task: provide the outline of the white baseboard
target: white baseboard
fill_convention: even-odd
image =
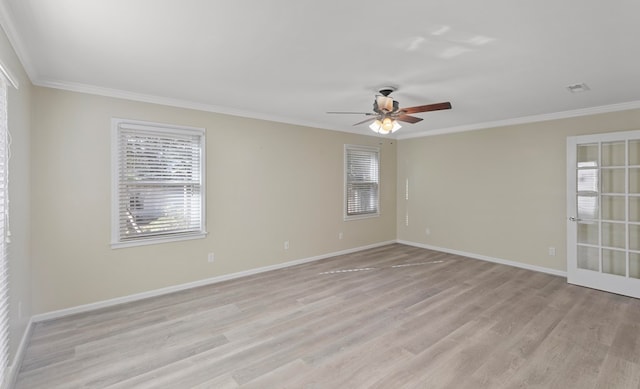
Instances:
[[[414,242],[399,240],[383,242],[311,257],[290,261],[283,263],[215,277],[197,281],[121,297],[54,311],[32,316],[28,323],[14,357],[12,365],[9,367],[3,388],[13,388],[21,366],[28,341],[29,341],[35,323],[62,317],[149,298],[234,279],[320,260],[328,258],[352,253],[396,243],[448,253],[485,261],[512,266],[567,278],[566,272],[538,266],[461,251]]]
[[[400,240],[395,241],[401,244],[443,252],[467,257],[480,260],[506,265],[549,274],[566,278],[567,276],[567,272],[554,269],[538,266],[523,263],[504,259],[496,258],[478,254],[456,250],[445,248],[415,242]]]
[[[253,269],[196,281],[121,297],[54,311],[35,315],[31,319],[30,324],[85,312],[167,294],[238,278],[289,267],[332,257],[347,254],[396,243],[459,255],[481,260],[559,276],[566,278],[566,272],[562,271],[483,255],[440,247],[415,242],[400,240],[387,241],[365,246],[320,255]]]
[[[15,384],[24,356],[29,339],[30,339],[34,324],[33,317],[28,322],[17,349],[16,350],[13,360],[10,366],[8,367],[3,388],[10,389],[14,388]]]
[[[75,314],[87,312],[103,308],[131,302],[203,286],[265,272],[289,267],[332,257],[352,253],[395,243],[395,241],[387,241],[374,244],[320,255],[286,262],[274,265],[267,266],[201,280],[135,294],[68,308],[35,315],[31,318],[33,322],[39,322],[63,317]]]

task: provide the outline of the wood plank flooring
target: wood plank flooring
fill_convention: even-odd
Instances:
[[[640,388],[640,300],[569,285],[564,278],[398,244],[391,245],[92,312],[36,324],[15,386],[20,389],[55,388],[309,388]]]

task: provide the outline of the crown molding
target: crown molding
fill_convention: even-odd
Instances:
[[[12,73],[6,65],[1,61],[0,62],[0,73],[15,89],[19,89],[19,84],[18,80]]]
[[[176,107],[241,117],[336,131],[363,135],[361,132],[307,121],[297,120],[280,116],[250,111],[159,96],[136,93],[126,91],[83,84],[54,81],[36,81],[33,85],[83,93]],[[635,109],[640,109],[640,101],[622,103],[546,114],[528,116],[488,122],[444,128],[423,131],[415,133],[400,132],[399,134],[383,137],[400,140],[469,131],[555,120]]]
[[[13,16],[9,8],[6,3],[6,0],[0,0],[0,25],[5,33],[19,60],[27,75],[32,82],[38,78],[38,75],[35,67],[26,49],[23,41],[17,31],[13,22]]]
[[[37,86],[95,95],[168,106],[235,116],[301,126],[342,132],[357,133],[362,135],[360,132],[350,131],[344,128],[334,127],[308,121],[298,120],[271,114],[256,112],[221,106],[161,96],[131,92],[117,89],[107,88],[78,83],[72,83],[59,81],[41,80],[32,80],[33,84]]]
[[[107,88],[84,84],[58,81],[35,81],[33,85],[75,92],[149,103],[221,114],[315,128],[371,136],[376,135],[363,134],[359,131],[348,128],[334,127],[319,123],[293,119],[276,115],[208,104],[160,96],[136,93],[122,90]],[[394,135],[377,136],[392,139],[401,140],[462,132],[556,120],[636,109],[640,109],[640,101],[628,102],[538,115],[534,115],[480,123],[421,131],[414,133],[410,133],[399,131]]]
[[[565,111],[546,114],[534,115],[495,121],[466,125],[423,131],[405,135],[399,134],[397,138],[401,140],[415,138],[478,130],[500,127],[527,124],[546,121],[557,120],[599,114],[616,112],[636,109],[640,109],[640,101],[629,102]]]

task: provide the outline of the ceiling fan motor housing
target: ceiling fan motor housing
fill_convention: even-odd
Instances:
[[[376,96],[374,103],[374,111],[381,114],[391,113],[394,109],[394,105],[397,105],[391,97],[381,96]]]
[[[393,92],[397,90],[397,88],[389,86],[379,88],[380,95],[377,95],[373,105],[374,111],[379,114],[384,115],[395,112],[399,109],[399,103],[389,96]]]

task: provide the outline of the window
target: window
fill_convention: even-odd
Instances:
[[[377,216],[379,215],[379,149],[371,147],[345,145],[345,220]]]
[[[159,124],[118,119],[113,119],[112,124],[113,165],[112,226],[112,247],[120,247],[186,239],[200,238],[205,236],[205,218],[204,151],[205,137],[204,128],[176,127]]]

